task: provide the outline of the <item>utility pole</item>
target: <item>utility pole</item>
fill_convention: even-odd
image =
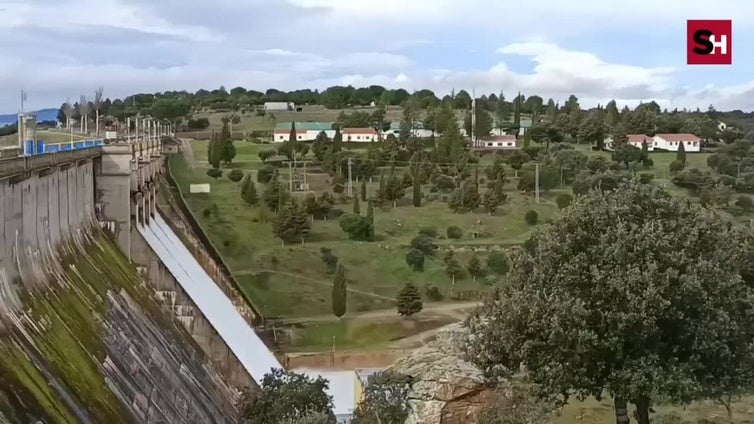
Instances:
[[[535,201],[538,205],[540,202],[539,179],[539,163],[535,163]]]
[[[21,152],[24,153],[25,131],[25,121],[24,103],[26,99],[26,94],[24,90],[21,90],[21,108],[20,112],[17,126],[17,130],[19,135],[19,147]]]
[[[352,163],[353,163],[351,158],[349,158],[348,161],[348,190],[347,194],[352,197]]]

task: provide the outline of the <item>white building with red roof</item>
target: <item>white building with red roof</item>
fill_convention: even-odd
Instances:
[[[476,150],[508,150],[517,148],[517,138],[513,135],[500,135],[496,136],[490,136],[484,137],[472,142],[472,148]]]
[[[373,128],[344,128],[342,131],[342,138],[343,142],[373,142],[378,141],[378,136],[377,131]]]
[[[627,135],[627,143],[641,149],[646,141],[648,151],[678,151],[680,144],[683,144],[686,152],[701,152],[701,139],[693,134],[682,133],[680,134],[657,134],[651,137],[644,134],[631,134]],[[605,140],[605,147],[608,151],[614,149],[612,136]]]

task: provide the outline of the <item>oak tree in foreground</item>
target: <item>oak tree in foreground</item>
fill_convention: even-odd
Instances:
[[[532,381],[540,387],[540,394],[564,403],[569,395],[600,397],[607,394],[614,398],[617,422],[628,422],[626,402],[636,404],[638,423],[647,424],[653,399],[683,403],[698,399],[723,400],[750,387],[754,377],[754,239],[750,229],[738,228],[712,212],[673,197],[659,187],[631,181],[612,191],[593,190],[536,233],[525,249],[515,249],[509,279],[465,322],[475,336],[469,348],[471,357],[491,378],[509,376],[523,365]]]
[[[354,412],[354,418],[351,424],[376,424],[399,423],[405,422],[410,410],[410,406],[408,402],[412,381],[412,377],[388,371],[382,371],[369,377],[363,393],[363,398]]]
[[[329,385],[328,381],[320,377],[313,379],[305,375],[278,369],[272,369],[270,373],[265,374],[258,391],[249,399],[245,401],[242,409],[243,422],[247,424],[299,424],[303,422],[313,422],[332,424],[336,422],[332,409],[333,405],[331,396],[327,395],[326,391]],[[312,421],[312,418],[326,416],[326,422],[319,419]]]

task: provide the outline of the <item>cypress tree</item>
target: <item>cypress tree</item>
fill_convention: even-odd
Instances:
[[[504,183],[502,175],[498,175],[498,177],[495,183],[494,188],[495,195],[499,198],[497,199],[503,199],[503,195]]]
[[[413,180],[413,204],[416,208],[421,206],[421,185],[419,184],[419,180],[416,176]]]
[[[374,212],[373,203],[370,199],[370,201],[368,201],[367,212],[367,219],[371,225],[370,236],[369,240],[372,240],[374,236]]]
[[[682,162],[685,166],[686,162],[686,154],[685,150],[684,143],[681,141],[678,148],[676,160]]]
[[[423,309],[423,304],[421,299],[421,295],[416,287],[409,281],[400,291],[397,297],[396,308],[399,314],[407,317],[419,312]]]
[[[642,161],[646,161],[647,160],[649,156],[648,153],[648,144],[645,139],[642,143],[642,158],[641,156]]]
[[[357,215],[360,215],[360,207],[359,198],[358,196],[354,196],[353,199],[353,213]]]
[[[367,189],[366,182],[365,178],[362,178],[360,190],[361,201],[367,201]]]
[[[338,264],[333,281],[332,298],[332,309],[335,316],[340,318],[344,315],[346,311],[347,295],[345,274],[342,266]]]
[[[219,149],[219,160],[226,163],[229,166],[236,155],[236,150],[232,140],[231,133],[229,127],[229,123],[226,118],[223,125],[218,142]]]
[[[341,151],[342,137],[342,135],[340,131],[340,127],[336,128],[336,132],[333,138],[331,149],[332,153],[336,153]]]
[[[248,173],[244,178],[241,189],[241,195],[243,200],[248,204],[253,206],[257,204],[259,199],[255,185],[255,184]]]

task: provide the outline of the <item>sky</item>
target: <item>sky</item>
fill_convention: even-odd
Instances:
[[[97,86],[104,86],[104,97],[121,98],[134,93],[242,87],[258,90],[322,89],[334,85],[365,86],[375,84],[412,91],[427,88],[441,95],[464,89],[477,95],[503,92],[510,100],[518,91],[562,102],[574,93],[585,108],[615,99],[620,106],[655,100],[663,107],[705,109],[711,104],[719,110],[754,110],[754,54],[754,5],[750,0],[635,0],[628,2],[588,0],[533,0],[513,2],[509,0],[127,0],[0,0],[0,114],[19,111],[21,90],[27,91],[26,110],[60,106],[66,99],[77,100],[82,94],[92,96]],[[686,66],[686,19],[733,19],[733,66]]]

